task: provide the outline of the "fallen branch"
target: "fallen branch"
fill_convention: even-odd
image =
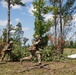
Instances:
[[[26,68],[22,70],[14,72],[16,73],[20,73],[24,72],[35,69],[45,68],[43,67],[48,65],[47,64],[43,64],[41,65],[37,65],[27,68]]]

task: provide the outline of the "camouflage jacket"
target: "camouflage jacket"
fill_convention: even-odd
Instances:
[[[35,44],[34,44],[36,48],[36,50],[39,50],[41,43],[41,39],[39,38],[37,39],[35,39]]]

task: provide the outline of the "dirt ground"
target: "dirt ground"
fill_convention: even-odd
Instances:
[[[42,62],[42,65],[40,66],[38,66],[37,62],[28,62],[30,61],[26,62],[25,60],[21,66],[20,62],[12,62],[0,63],[0,75],[76,75],[76,59],[74,60],[70,60],[62,62]]]

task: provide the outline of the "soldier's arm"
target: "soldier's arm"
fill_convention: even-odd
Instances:
[[[4,51],[8,50],[8,45],[7,45],[3,48],[3,52]]]
[[[8,50],[11,50],[13,48],[8,48]]]
[[[40,42],[40,40],[38,40],[35,44],[41,43]]]
[[[8,50],[12,50],[12,47],[9,48],[8,46]]]
[[[11,50],[13,48],[11,47],[10,47],[9,43],[6,48],[6,50]]]

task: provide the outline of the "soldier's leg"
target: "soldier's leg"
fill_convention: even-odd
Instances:
[[[0,62],[1,60],[2,62],[6,54],[6,51],[2,51],[2,54]]]
[[[8,59],[6,60],[11,61],[12,59],[12,55],[11,51],[8,51]]]
[[[23,57],[25,58],[20,59],[20,63],[22,64],[22,61],[26,60],[30,60],[32,58],[32,54],[31,54],[27,57]]]
[[[41,59],[40,52],[38,51],[36,51],[36,55],[38,60],[39,65],[41,65]]]

